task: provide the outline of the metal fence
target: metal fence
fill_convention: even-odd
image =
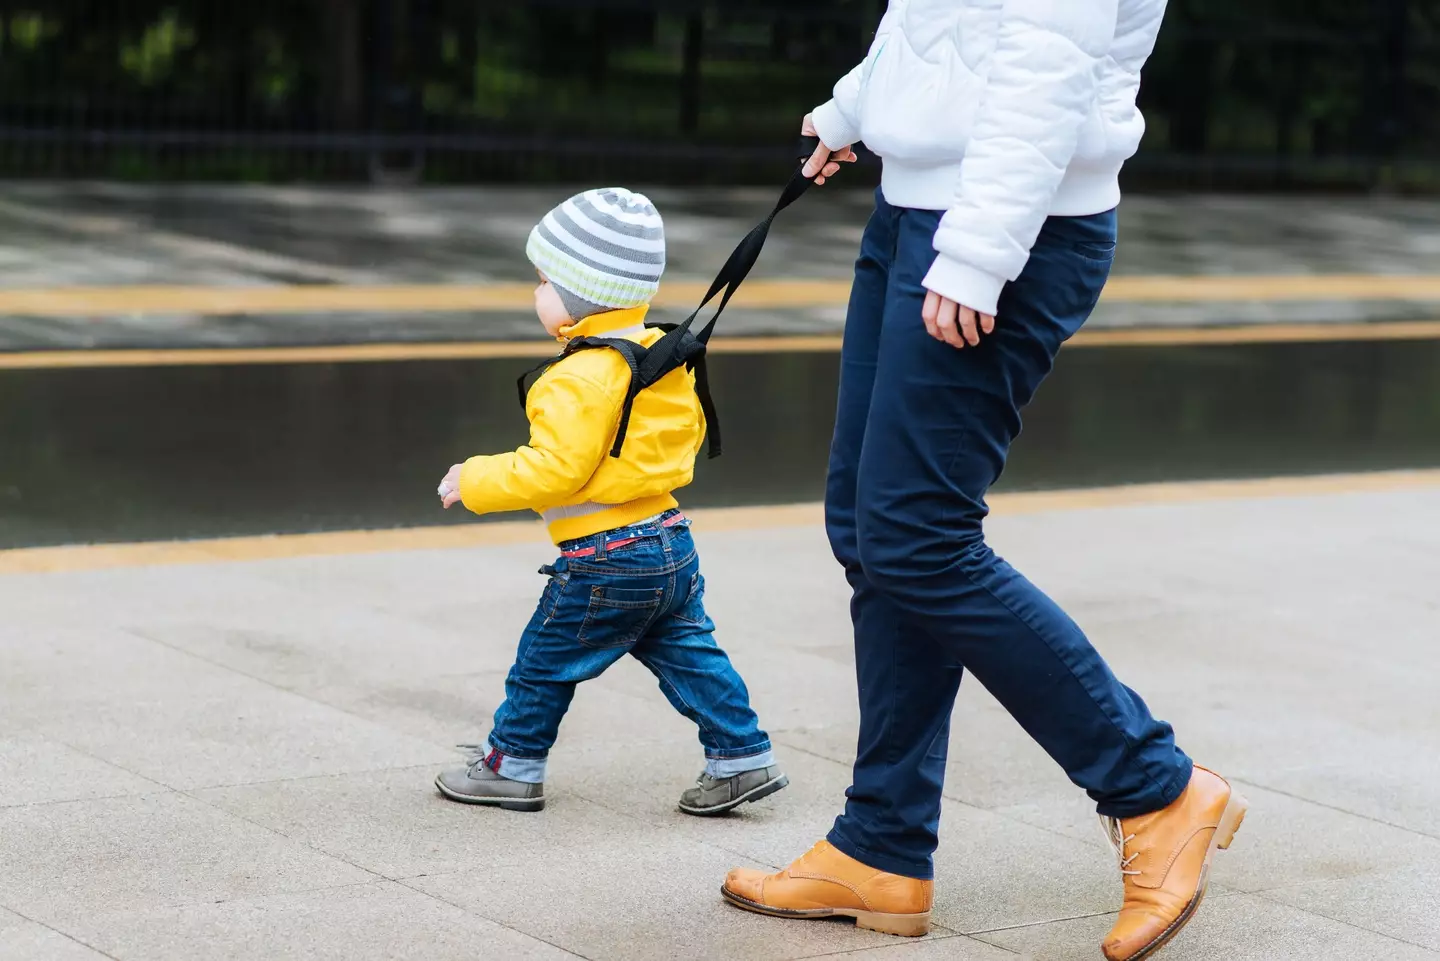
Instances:
[[[581,180],[616,177],[679,182],[739,182],[772,179],[787,165],[799,119],[864,52],[884,0],[535,0],[506,4],[456,0],[0,0],[0,175],[218,179]],[[1440,0],[1174,0],[1141,95],[1150,128],[1141,155],[1128,169],[1133,182],[1152,186],[1440,188]]]

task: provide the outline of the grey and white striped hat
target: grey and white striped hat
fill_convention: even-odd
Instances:
[[[568,311],[575,320],[599,311],[635,307],[649,302],[656,292],[665,266],[665,244],[662,218],[647,196],[619,187],[593,189],[577,194],[550,211],[529,234],[526,256],[558,289]]]

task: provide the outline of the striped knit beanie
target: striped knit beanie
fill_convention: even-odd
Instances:
[[[665,244],[662,218],[646,196],[616,187],[589,190],[576,195],[550,211],[530,233],[525,255],[551,282],[574,321],[591,314],[647,304],[656,293],[665,264]]]

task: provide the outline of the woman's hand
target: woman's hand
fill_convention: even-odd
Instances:
[[[929,335],[956,348],[979,345],[981,333],[989,334],[994,330],[995,320],[992,315],[980,313],[946,298],[932,291],[928,291],[922,309],[922,317]]]
[[[823,185],[827,179],[839,172],[841,163],[853,163],[858,159],[850,144],[832,148],[822,142],[805,163],[802,172],[805,177],[813,179],[816,185]],[[803,119],[801,132],[803,136],[818,137],[811,115],[807,114]]]

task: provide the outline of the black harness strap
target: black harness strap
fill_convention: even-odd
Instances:
[[[626,395],[622,403],[621,412],[610,456],[619,457],[626,436],[635,398],[641,390],[650,385],[643,382],[640,372],[640,365],[648,353],[648,349],[638,343],[621,338],[588,337],[575,339],[569,342],[562,353],[544,361],[520,375],[517,381],[517,387],[522,410],[526,404],[529,386],[527,382],[532,374],[541,373],[573,353],[587,349],[610,349],[621,355],[630,369],[631,375]],[[718,456],[718,451],[714,449],[715,435],[711,430],[712,448],[711,456]],[[706,397],[701,395],[702,412],[706,407]],[[697,394],[700,394],[699,377],[697,373]]]
[[[521,375],[517,383],[522,410],[528,393],[527,380],[580,349],[613,349],[625,359],[632,373],[609,456],[620,457],[636,396],[682,365],[695,374],[695,389],[707,424],[709,458],[718,457],[722,451],[720,423],[710,388],[706,360],[707,345],[720,315],[759,258],[769,231],[777,215],[797,200],[811,184],[798,168],[792,175],[771,212],[744,237],[725,262],[697,309],[680,324],[650,324],[646,326],[666,332],[649,348],[622,338],[587,337],[570,341],[559,355],[543,362]],[[712,317],[696,334],[690,330],[701,312],[717,295],[721,297]],[[808,158],[819,141],[809,138],[802,141],[802,158]]]

